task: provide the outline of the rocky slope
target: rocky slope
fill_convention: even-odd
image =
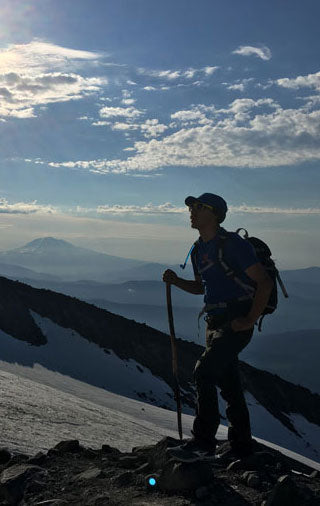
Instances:
[[[319,472],[257,442],[255,444],[255,453],[243,460],[237,460],[228,453],[229,443],[225,441],[220,442],[215,460],[210,462],[181,463],[170,457],[166,450],[180,442],[175,439],[166,436],[155,445],[135,447],[129,453],[122,453],[117,449],[104,444],[99,450],[81,447],[77,440],[62,441],[47,452],[30,456],[19,454],[13,456],[4,449],[0,450],[0,504],[22,506],[32,505],[89,506],[126,506],[130,505],[143,506],[182,506],[186,505],[241,506],[247,505],[262,506],[317,506],[320,502],[320,479]]]

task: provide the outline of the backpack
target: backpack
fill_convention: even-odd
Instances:
[[[272,254],[270,248],[261,239],[254,237],[249,237],[247,230],[242,228],[235,230],[238,235],[241,230],[245,231],[243,239],[249,241],[255,250],[258,260],[266,270],[273,283],[273,287],[267,304],[259,319],[258,330],[261,331],[262,322],[265,315],[271,314],[276,310],[278,302],[278,298],[277,281],[284,295],[288,299],[288,294],[282,281],[278,270],[275,265],[274,261],[271,257]],[[218,252],[218,259],[227,276],[232,278],[237,283],[241,285],[248,294],[252,296],[252,287],[244,283],[237,275],[237,271],[233,270],[231,266],[226,263],[224,256],[224,246],[225,242],[228,238],[228,233],[223,232],[223,233],[219,235]],[[192,250],[196,249],[198,241],[196,241],[189,252],[185,264],[179,267],[184,268]]]

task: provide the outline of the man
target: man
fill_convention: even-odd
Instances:
[[[190,209],[191,227],[199,230],[200,237],[191,255],[195,280],[186,280],[179,277],[170,268],[163,273],[163,281],[193,294],[204,294],[207,327],[206,332],[206,349],[195,365],[194,376],[197,392],[196,414],[193,425],[192,438],[184,444],[171,450],[177,456],[190,451],[209,458],[215,455],[216,441],[215,437],[220,421],[219,408],[216,387],[221,388],[221,394],[227,403],[226,414],[229,420],[228,437],[233,455],[238,459],[250,455],[253,449],[249,415],[240,380],[238,366],[238,354],[251,340],[255,323],[266,307],[273,285],[272,281],[259,261],[251,244],[235,233],[227,232],[220,225],[226,217],[227,205],[222,197],[209,193],[204,193],[198,198],[190,196],[186,198],[185,203]],[[239,283],[231,276],[227,276],[218,258],[218,252],[224,236],[223,259],[236,272]]]

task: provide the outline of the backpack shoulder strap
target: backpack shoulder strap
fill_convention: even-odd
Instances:
[[[224,231],[219,235],[218,252],[218,260],[224,270],[227,277],[231,279],[244,289],[247,294],[250,298],[253,298],[255,293],[255,288],[241,279],[236,271],[227,263],[225,259],[224,252],[226,242],[231,235],[228,232]],[[237,232],[242,229],[238,229]]]

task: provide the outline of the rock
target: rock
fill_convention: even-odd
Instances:
[[[48,499],[50,500],[46,500],[34,503],[34,506],[66,506],[66,502],[64,500],[60,499]]]
[[[197,499],[202,500],[210,496],[210,491],[208,487],[202,486],[203,487],[199,487],[195,492],[195,496],[196,494]]]
[[[260,481],[259,475],[256,473],[251,473],[248,478],[247,481],[247,485],[250,487],[254,488],[258,488],[259,487],[261,482]]]
[[[65,440],[67,441],[62,441],[56,445],[53,449],[54,450],[58,451],[60,453],[79,453],[82,449],[80,445],[78,440]]]
[[[38,465],[41,466],[45,461],[47,457],[43,452],[39,452],[34,456],[29,458],[28,460],[28,464]]]
[[[274,465],[276,457],[272,453],[266,452],[257,452],[247,457],[235,460],[228,465],[227,469],[232,471],[245,470],[250,470],[255,471],[259,469],[263,469],[267,465]]]
[[[242,461],[239,459],[230,463],[227,467],[227,471],[236,471],[244,469]]]
[[[140,473],[144,473],[150,471],[151,471],[152,467],[151,466],[148,462],[145,462],[139,467],[134,470],[134,472],[138,474]]]
[[[102,452],[107,454],[111,453],[112,454],[120,454],[121,452],[116,448],[110,446],[106,444],[103,444],[101,450]]]
[[[143,447],[137,447],[133,448],[133,453],[143,454],[144,459],[148,461],[153,468],[158,469],[162,467],[172,458],[166,452],[168,448],[181,444],[181,441],[170,437],[164,437],[155,445]]]
[[[23,498],[24,492],[29,480],[30,480],[36,476],[42,476],[46,474],[46,471],[42,468],[38,466],[29,465],[23,464],[18,465],[14,465],[8,468],[3,471],[0,477],[1,491],[7,501],[11,504],[15,504]]]
[[[123,467],[131,469],[137,467],[135,466],[141,462],[141,457],[132,455],[126,455],[124,456],[120,456],[118,462],[118,464],[122,467]]]
[[[88,448],[87,450],[87,448],[83,450],[83,456],[86,458],[90,460],[94,460],[99,454],[99,450],[98,452],[92,449]]]
[[[209,462],[197,462],[189,463],[175,462],[172,458],[162,469],[160,474],[159,485],[160,489],[166,491],[178,489],[179,490],[195,490],[202,486],[208,485],[213,479],[213,472]]]
[[[2,464],[6,464],[11,459],[11,455],[9,451],[7,449],[3,448],[1,448],[0,451],[0,465]]]
[[[75,476],[72,481],[90,480],[100,478],[105,477],[105,475],[101,469],[97,468],[91,468]]]
[[[271,493],[266,502],[266,506],[301,506],[301,497],[298,488],[288,475],[283,475],[278,479],[277,483]]]
[[[114,486],[121,487],[131,485],[134,480],[133,479],[133,474],[131,471],[127,471],[125,472],[120,474],[113,478],[111,481]]]
[[[243,473],[241,477],[244,482],[249,486],[253,488],[256,488],[260,486],[261,485],[261,481],[259,475],[256,473],[252,471],[245,471],[247,472]]]

